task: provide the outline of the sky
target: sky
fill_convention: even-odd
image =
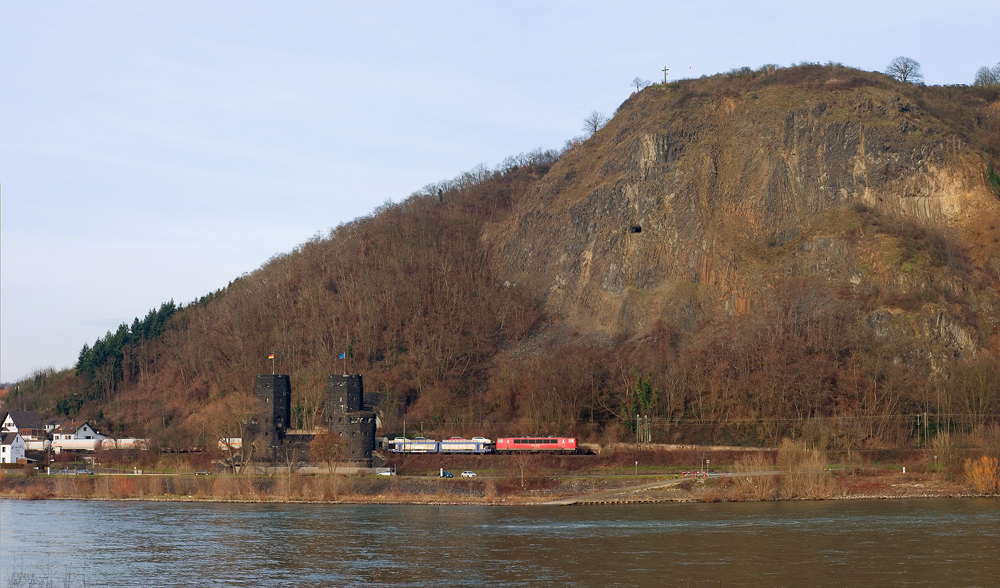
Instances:
[[[756,1],[381,1],[349,2],[124,1],[73,1],[0,3],[0,382],[14,382],[40,369],[73,367],[82,346],[170,300],[186,304],[265,264],[267,260],[389,201],[398,202],[427,184],[453,177],[482,163],[493,168],[507,156],[539,148],[556,149],[582,132],[583,119],[594,110],[610,115],[629,96],[633,77],[662,82],[665,66],[670,80],[714,74],[745,66],[827,61],[879,72],[897,55],[918,60],[927,85],[970,84],[978,67],[1000,63],[1000,2]]]

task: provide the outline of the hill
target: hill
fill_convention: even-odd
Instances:
[[[652,440],[766,444],[788,435],[831,447],[918,444],[941,432],[980,434],[997,420],[1000,386],[996,358],[1000,348],[1000,177],[1000,97],[994,88],[915,86],[841,66],[803,65],[785,69],[770,67],[651,86],[625,101],[608,124],[588,140],[559,154],[536,152],[441,183],[316,238],[197,302],[174,310],[155,333],[142,329],[150,317],[105,338],[116,342],[97,359],[85,347],[77,374],[54,374],[22,384],[10,402],[30,403],[45,412],[78,412],[109,430],[152,436],[169,446],[203,444],[219,431],[234,403],[249,393],[255,375],[275,368],[292,376],[295,426],[310,427],[321,411],[325,374],[342,370],[363,373],[387,431],[419,423],[427,435],[571,434],[590,439],[635,439],[637,414],[650,416]]]

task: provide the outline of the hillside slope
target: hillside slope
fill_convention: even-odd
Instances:
[[[243,276],[219,292],[176,312],[157,338],[126,345],[99,382],[85,374],[24,388],[42,411],[69,410],[99,421],[105,429],[154,436],[165,446],[202,445],[224,433],[258,373],[270,373],[269,353],[276,353],[275,369],[292,376],[295,427],[317,423],[326,373],[363,372],[387,432],[399,432],[403,419],[431,435],[572,434],[585,438],[634,439],[636,414],[650,416],[652,440],[768,443],[790,435],[831,447],[918,443],[939,432],[978,433],[995,421],[1000,399],[1000,312],[1000,182],[990,164],[1000,165],[1000,100],[995,89],[909,87],[880,75],[840,67],[798,66],[654,85],[626,100],[607,127],[557,159],[548,153],[517,159],[490,173],[483,169],[339,227]]]
[[[960,357],[986,346],[996,350],[996,278],[999,271],[1000,201],[987,182],[987,156],[955,129],[955,121],[941,120],[917,105],[921,100],[916,89],[857,72],[805,67],[768,73],[714,88],[699,80],[647,88],[624,104],[613,120],[588,143],[564,157],[502,223],[490,228],[488,239],[501,253],[500,273],[509,282],[531,284],[544,305],[583,331],[602,330],[614,335],[646,332],[660,319],[691,329],[701,321],[752,313],[766,305],[783,282],[805,279],[852,298],[875,293],[891,309],[896,298],[922,298],[911,319],[947,324],[936,339]],[[984,324],[969,325],[966,310],[982,316]]]

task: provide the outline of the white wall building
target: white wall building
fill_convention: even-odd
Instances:
[[[92,428],[89,423],[72,421],[64,423],[53,429],[51,447],[57,453],[66,450],[80,450],[93,451],[100,447],[105,437]]]
[[[40,417],[37,412],[31,411],[9,411],[0,425],[0,433],[16,432],[20,434],[23,440],[45,440],[45,430]]]
[[[0,463],[17,463],[18,459],[25,459],[25,442],[18,432],[8,432],[0,435]]]

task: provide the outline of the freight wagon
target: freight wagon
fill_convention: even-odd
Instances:
[[[434,453],[453,454],[457,453],[476,454],[483,454],[492,452],[492,440],[482,437],[475,437],[471,439],[466,439],[459,437],[453,437],[447,440],[441,441],[419,438],[411,440],[398,437],[389,443],[389,451],[396,453]]]
[[[498,438],[495,444],[489,439],[482,437],[474,437],[470,439],[455,437],[440,442],[419,437],[412,440],[399,437],[388,443],[388,451],[396,453],[486,454],[495,452],[502,453],[530,453],[535,452],[558,453],[577,453],[578,446],[576,438],[542,437],[514,437]]]
[[[453,437],[448,440],[444,440],[439,443],[439,453],[457,453],[480,454],[488,453],[492,451],[492,440],[482,437],[474,437],[471,439],[466,439],[459,437]]]
[[[393,440],[390,444],[390,451],[398,453],[438,453],[438,441],[427,439],[420,437],[411,440],[400,437]]]

